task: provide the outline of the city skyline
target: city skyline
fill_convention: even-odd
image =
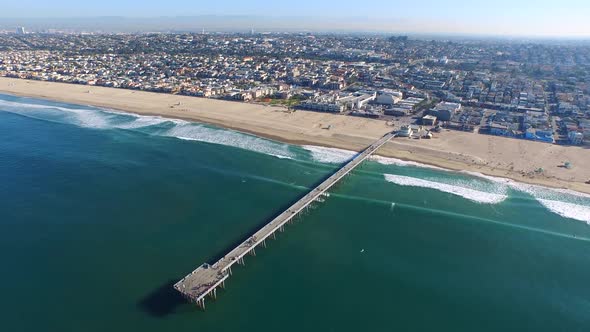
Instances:
[[[54,1],[49,4],[31,0],[4,5],[0,24],[5,28],[9,24],[27,25],[45,21],[50,23],[61,20],[66,22],[84,18],[117,17],[129,24],[126,30],[163,30],[168,23],[170,30],[199,30],[204,27],[213,30],[242,30],[252,28],[268,31],[306,31],[346,31],[424,34],[436,33],[442,34],[559,37],[590,37],[590,23],[585,18],[590,16],[590,3],[578,0],[568,0],[557,3],[544,0],[540,1],[525,0],[515,3],[504,0],[475,5],[459,0],[446,1],[442,3],[429,0],[412,3],[397,1],[368,0],[361,4],[326,1],[319,3],[306,0],[298,1],[297,5],[256,0],[247,3],[230,1],[222,5],[205,2],[197,4],[183,0],[168,1],[164,6],[161,2],[147,1],[139,5],[129,2],[106,0],[99,3],[81,3],[65,0]],[[108,19],[102,27],[106,30],[112,29]],[[27,8],[26,14],[21,8]],[[151,25],[143,21],[152,21]]]

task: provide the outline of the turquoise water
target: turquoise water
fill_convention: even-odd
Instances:
[[[255,257],[246,258],[246,268],[237,268],[216,301],[208,301],[206,313],[183,301],[170,286],[203,262],[212,262],[332,172],[353,154],[347,151],[282,144],[247,135],[183,121],[129,115],[80,106],[0,95],[0,263],[1,322],[3,331],[482,331],[588,331],[590,327],[590,197],[461,173],[453,173],[385,158],[370,160],[334,189],[326,202],[317,205]]]

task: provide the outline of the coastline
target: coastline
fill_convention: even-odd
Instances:
[[[393,129],[383,121],[341,115],[300,111],[290,113],[283,108],[238,102],[225,101],[177,95],[111,88],[8,78],[1,77],[0,82],[0,93],[92,106],[141,115],[159,116],[209,124],[291,144],[302,145],[312,145],[358,151]],[[421,163],[454,171],[465,171],[537,185],[554,188],[567,189],[590,194],[590,185],[584,183],[590,179],[590,170],[582,167],[590,162],[590,150],[580,147],[560,146],[537,142],[470,133],[444,131],[431,140],[396,139],[386,144],[379,152],[380,156]],[[560,166],[567,160],[575,166],[570,170]],[[540,168],[545,169],[542,175],[533,172]],[[331,130],[322,129],[330,124]]]

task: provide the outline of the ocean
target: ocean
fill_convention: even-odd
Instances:
[[[246,267],[237,267],[216,301],[208,300],[205,313],[185,301],[172,289],[172,284],[204,262],[213,262],[353,156],[354,152],[311,146],[295,146],[188,121],[142,116],[42,100],[0,95],[0,291],[0,323],[3,331],[467,331],[590,331],[590,195],[546,188],[475,174],[454,172],[400,160],[374,157],[330,191],[331,196],[311,209],[254,257],[246,257]]]

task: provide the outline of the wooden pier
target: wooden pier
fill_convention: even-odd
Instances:
[[[326,195],[328,190],[373,154],[377,150],[396,135],[391,133],[384,136],[365,149],[332,175],[282,213],[275,218],[219,260],[213,264],[205,263],[175,284],[174,288],[190,301],[197,304],[201,309],[205,310],[205,299],[208,295],[215,300],[217,293],[217,288],[224,288],[226,279],[232,274],[231,267],[235,264],[245,265],[244,258],[247,254],[256,255],[256,248],[261,245],[266,248],[266,240],[270,237],[274,238],[277,231],[284,231],[285,225],[292,222],[293,218],[315,201]]]

